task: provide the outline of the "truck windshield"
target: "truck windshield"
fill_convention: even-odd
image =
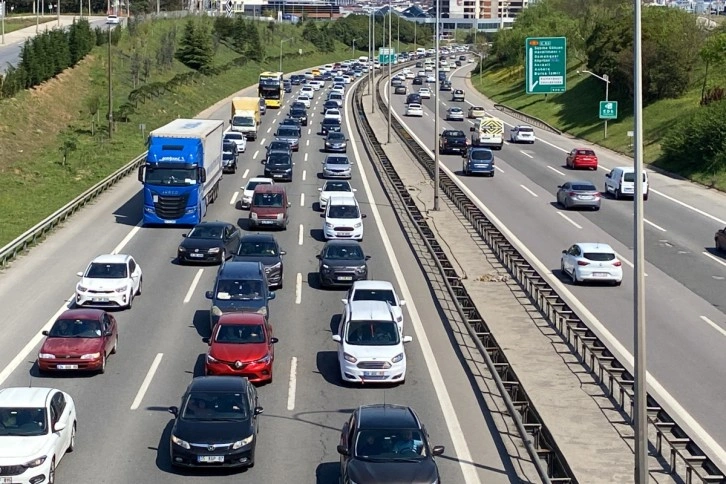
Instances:
[[[244,116],[235,116],[232,120],[232,125],[234,126],[249,127],[254,127],[255,125],[255,121],[253,118]]]
[[[197,183],[197,168],[171,168],[147,166],[146,173],[146,183],[153,185],[180,186],[193,185]]]
[[[259,86],[259,92],[260,96],[266,99],[280,99],[280,86],[278,85],[276,86]]]

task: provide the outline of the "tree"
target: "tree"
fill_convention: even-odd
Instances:
[[[180,47],[176,55],[177,59],[189,68],[199,71],[204,70],[212,66],[214,56],[211,33],[204,22],[197,22],[193,19],[189,19],[186,24]]]
[[[248,27],[248,41],[244,53],[250,60],[261,61],[264,59],[264,50],[261,42],[260,33],[254,21],[250,21]]]
[[[709,72],[709,67],[712,65],[721,64],[726,58],[726,33],[720,32],[709,36],[699,53],[701,58],[705,64],[705,70],[701,94],[701,101],[703,102],[706,90]]]

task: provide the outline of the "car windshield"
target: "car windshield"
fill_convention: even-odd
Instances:
[[[208,239],[221,240],[223,237],[223,226],[198,225],[191,230],[187,236],[187,238],[194,239]]]
[[[85,275],[86,278],[102,279],[119,279],[128,277],[127,265],[123,263],[92,263],[88,269]]]
[[[0,407],[0,436],[38,436],[47,434],[47,421],[45,408],[23,407]]]
[[[325,118],[323,122],[324,125],[333,126],[340,126],[340,120],[336,118]]]
[[[102,335],[101,323],[97,320],[89,319],[59,319],[54,324],[48,334],[50,337],[67,338],[100,338]]]
[[[331,141],[343,141],[345,140],[345,136],[341,133],[329,133],[328,136],[328,140]]]
[[[283,206],[283,197],[281,193],[255,193],[253,199],[253,205],[260,207],[268,207],[279,208]]]
[[[241,240],[237,253],[238,255],[259,256],[277,256],[278,252],[276,244],[272,241],[249,241]]]
[[[291,109],[300,108],[305,108],[305,106],[303,103],[299,102],[295,102],[291,104]]]
[[[224,324],[219,326],[216,333],[215,342],[231,344],[246,344],[265,343],[265,338],[264,328],[262,324],[244,324],[240,325],[230,324]]]
[[[254,118],[247,116],[235,116],[232,121],[232,125],[236,126],[249,127],[254,127],[256,123]]]
[[[533,128],[520,126],[517,130],[521,133],[533,133]]]
[[[217,285],[216,298],[222,300],[257,300],[262,299],[263,290],[261,281],[257,280],[228,280],[224,279],[219,281]]]
[[[270,184],[269,182],[251,181],[249,181],[245,187],[245,191],[254,191],[255,187],[259,185],[266,185]]]
[[[592,252],[585,252],[583,255],[584,258],[589,260],[602,262],[614,260],[616,257],[614,253]]]
[[[299,137],[299,133],[298,129],[294,128],[280,127],[277,131],[277,136],[288,137]]]
[[[223,143],[223,152],[226,153],[235,153],[233,152],[237,149],[235,144],[233,143]]]
[[[225,134],[224,141],[229,140],[231,141],[236,140],[241,140],[243,139],[243,135],[239,133],[229,133]]]
[[[493,154],[488,150],[471,150],[470,155],[471,159],[477,161],[491,161],[493,158]]]
[[[346,343],[353,345],[370,346],[382,346],[397,345],[399,342],[399,332],[395,321],[377,321],[371,320],[369,321],[350,321],[347,330]]]
[[[415,429],[410,430],[404,429],[364,429],[357,434],[355,445],[355,456],[361,459],[379,461],[421,459],[426,457],[426,448],[420,431]]]
[[[385,301],[389,303],[393,306],[397,306],[395,296],[393,290],[373,289],[358,289],[354,291],[353,297],[353,301]]]
[[[248,420],[250,411],[245,395],[246,394],[234,392],[194,392],[189,394],[182,410],[181,419],[201,421],[241,421]]]
[[[448,130],[444,132],[444,136],[451,137],[465,137],[465,134],[461,131],[452,130]]]
[[[289,151],[289,145],[287,142],[283,141],[275,141],[269,144],[267,150],[270,151]]]
[[[331,165],[348,165],[349,161],[347,157],[342,157],[338,156],[340,157],[330,157],[326,158],[326,164]]]
[[[327,182],[322,190],[325,192],[351,192],[352,189],[349,183],[345,182]]]
[[[288,165],[291,163],[290,156],[285,153],[278,153],[272,152],[269,156],[267,160],[267,165],[277,166]]]
[[[339,245],[330,245],[324,250],[323,259],[334,260],[345,260],[364,261],[364,255],[362,249],[357,246],[347,245],[343,246]]]
[[[572,185],[572,190],[577,191],[596,191],[596,187],[594,185],[588,184],[576,184]]]
[[[357,206],[353,205],[330,205],[327,214],[328,218],[339,219],[356,219],[360,217],[359,211]]]
[[[161,167],[153,165],[147,165],[145,173],[145,183],[152,185],[179,186],[195,185],[197,181],[198,170],[195,168],[173,168]]]

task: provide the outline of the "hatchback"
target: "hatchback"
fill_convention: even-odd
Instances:
[[[447,109],[447,114],[446,119],[450,121],[463,121],[465,116],[464,117],[464,113],[462,109],[458,107],[451,107]]]
[[[566,166],[573,169],[582,168],[590,168],[588,169],[596,170],[598,166],[598,159],[595,153],[592,149],[584,148],[573,148],[566,158]]]
[[[346,155],[328,155],[323,162],[322,174],[324,178],[341,178],[350,179],[352,175],[352,163]]]
[[[346,153],[347,149],[347,139],[343,133],[339,132],[329,132],[326,137],[324,146],[326,152],[331,152]]]
[[[107,254],[99,256],[92,260],[84,272],[76,273],[81,279],[76,286],[75,303],[78,307],[88,306],[93,307],[123,307],[131,309],[134,297],[141,294],[143,279],[142,270],[133,257],[129,255],[119,254]]]
[[[407,116],[423,117],[423,110],[421,104],[415,103],[409,103],[406,107],[405,114]]]
[[[601,243],[578,243],[573,245],[568,249],[562,251],[561,262],[561,272],[570,276],[574,284],[589,281],[593,282],[602,281],[611,282],[616,285],[620,285],[623,278],[622,264],[613,248],[607,244]]]
[[[368,271],[367,262],[371,257],[366,255],[358,242],[350,240],[333,240],[327,242],[321,251],[317,256],[319,263],[318,275],[321,287],[339,286],[340,285],[349,286],[356,281],[367,279]]]
[[[183,239],[177,249],[177,260],[180,264],[192,262],[217,262],[221,264],[234,253],[240,238],[240,231],[236,226],[228,222],[214,221],[203,221],[195,226],[188,234],[182,234]]]

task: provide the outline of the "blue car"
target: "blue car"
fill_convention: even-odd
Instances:
[[[463,171],[464,175],[471,175],[480,174],[493,177],[495,173],[495,162],[493,153],[489,148],[477,147],[471,147],[462,156],[464,159],[462,171]]]

